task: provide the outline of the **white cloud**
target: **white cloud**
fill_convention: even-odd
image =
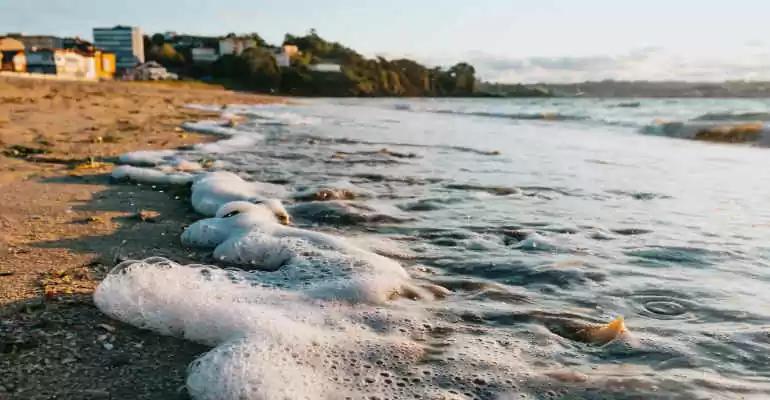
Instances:
[[[754,80],[770,80],[770,46],[755,42],[737,46],[727,54],[712,55],[706,54],[689,54],[685,51],[657,48],[644,48],[619,55],[514,58],[480,52],[470,52],[464,59],[474,65],[481,78],[489,81],[534,83],[539,82],[579,82],[589,80],[613,79],[618,80],[676,80],[699,81],[718,81],[739,79]]]

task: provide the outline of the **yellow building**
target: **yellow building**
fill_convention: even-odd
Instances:
[[[23,43],[15,39],[3,37],[0,40],[0,70],[16,72],[24,72],[25,68],[24,47]]]
[[[285,54],[289,57],[293,57],[299,53],[298,49],[299,48],[295,45],[284,44],[282,49],[284,54]]]
[[[67,49],[44,49],[26,53],[26,68],[27,72],[50,75],[56,75],[63,78],[93,80],[106,80],[113,79],[116,70],[114,54],[100,51],[83,51]]]
[[[102,80],[109,80],[113,79],[116,71],[116,57],[114,53],[109,53],[101,51],[95,51],[94,54],[95,66],[97,77]]]

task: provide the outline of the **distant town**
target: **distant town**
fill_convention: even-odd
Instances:
[[[9,33],[0,38],[0,71],[13,73],[48,74],[69,78],[92,79],[140,79],[145,80],[174,79],[178,78],[177,74],[168,72],[163,66],[156,62],[146,63],[145,48],[150,44],[139,28],[127,26],[117,26],[109,28],[93,28],[93,41],[69,37],[65,38],[49,35],[25,35],[21,33]],[[246,49],[259,47],[255,39],[231,36],[218,38],[183,35],[178,35],[172,31],[163,34],[164,43],[172,44],[175,48],[186,48],[190,50],[192,62],[198,64],[210,64],[227,55],[241,55]],[[273,54],[277,65],[281,67],[290,67],[290,58],[298,54],[297,46],[285,45],[278,49],[274,49]],[[339,65],[318,65],[316,69],[333,71],[339,69]]]
[[[381,57],[370,59],[339,43],[324,40],[313,30],[302,36],[287,34],[280,45],[270,45],[256,33],[236,35],[202,36],[169,32],[146,35],[136,26],[93,27],[93,40],[49,35],[26,35],[22,33],[8,33],[0,38],[0,75],[12,75],[51,79],[104,80],[167,80],[188,79],[220,84],[226,87],[265,93],[307,96],[480,97],[653,97],[667,98],[674,97],[770,97],[770,82],[742,82],[705,83],[689,82],[606,81],[563,84],[544,83],[523,85],[485,82],[477,78],[475,68],[468,63],[460,62],[448,68],[430,67],[408,59],[387,60]]]

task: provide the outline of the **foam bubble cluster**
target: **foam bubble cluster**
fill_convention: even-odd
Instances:
[[[124,165],[115,169],[111,175],[113,179],[120,180],[129,180],[134,182],[151,184],[166,185],[183,185],[188,184],[193,181],[195,175],[185,172],[165,172],[159,169],[138,167],[128,165]]]
[[[393,297],[402,295],[409,297],[431,297],[416,286],[411,284],[408,274],[398,262],[362,247],[339,236],[282,225],[277,217],[285,212],[279,202],[268,202],[263,203],[231,202],[224,205],[216,212],[216,217],[198,221],[187,228],[182,236],[183,245],[214,248],[214,258],[221,262],[269,272],[263,272],[264,278],[278,285],[282,282],[302,283],[312,297],[357,302],[382,303]]]
[[[246,181],[234,173],[223,171],[218,171],[201,175],[196,178],[191,188],[191,202],[194,209],[201,214],[208,216],[214,216],[217,210],[225,204],[234,201],[263,201],[270,198],[280,198],[285,196],[287,192],[282,186],[261,182]]]
[[[140,261],[126,261],[112,270],[96,290],[95,303],[104,312],[112,317],[142,328],[207,344],[216,347],[190,364],[187,387],[194,399],[314,399],[359,398],[375,396],[382,398],[442,398],[453,393],[460,398],[463,391],[479,398],[493,398],[482,395],[491,388],[502,387],[512,388],[510,379],[526,375],[521,358],[490,339],[466,337],[467,344],[454,348],[440,338],[448,334],[421,308],[379,308],[362,305],[351,305],[314,299],[302,286],[291,283],[284,288],[271,287],[260,274],[200,265],[183,266],[161,258],[153,258]]]

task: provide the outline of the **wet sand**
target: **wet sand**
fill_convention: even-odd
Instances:
[[[149,188],[109,184],[110,163],[126,151],[173,148],[216,139],[212,137],[181,131],[180,123],[219,115],[180,108],[186,104],[254,104],[284,101],[280,98],[236,93],[217,88],[204,88],[198,86],[126,83],[72,83],[0,78],[0,261],[0,399],[67,399],[71,398],[152,399],[187,398],[183,388],[186,366],[206,348],[180,340],[156,335],[107,319],[92,305],[91,294],[101,277],[118,261],[156,255],[182,262],[201,261],[202,255],[181,247],[178,238],[185,225],[200,218],[186,206],[182,193],[169,193]]]

